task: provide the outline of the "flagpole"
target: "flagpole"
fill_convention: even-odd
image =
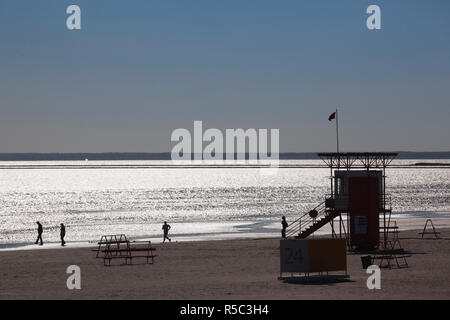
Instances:
[[[339,153],[339,140],[338,125],[338,109],[336,109],[336,130],[337,146],[337,153]]]
[[[339,147],[339,140],[338,123],[338,109],[336,109],[336,139],[337,145],[338,161],[338,169],[340,168],[340,164]]]

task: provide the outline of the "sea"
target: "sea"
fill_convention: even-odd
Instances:
[[[87,159],[82,161],[0,161],[0,250],[14,250],[36,248],[54,248],[59,246],[59,224],[65,223],[67,247],[85,246],[98,242],[102,235],[125,234],[130,240],[151,240],[157,243],[162,241],[162,224],[166,221],[171,225],[170,236],[174,242],[243,238],[279,237],[281,228],[281,216],[285,216],[290,223],[322,202],[330,191],[330,171],[321,160],[280,160],[280,167],[273,174],[262,174],[260,168],[242,165],[238,166],[178,165],[168,160],[148,160],[92,161]],[[414,165],[418,163],[433,163],[450,164],[450,160],[440,159],[409,159],[393,161],[386,171],[386,189],[392,200],[393,213],[391,218],[402,230],[423,228],[426,220],[431,218],[437,227],[450,227],[450,166],[440,165],[430,166]],[[36,221],[40,221],[44,228],[44,247],[34,245],[37,233]],[[317,233],[328,233],[330,229],[324,228]]]

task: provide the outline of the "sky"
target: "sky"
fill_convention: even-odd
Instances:
[[[336,149],[335,123],[327,118],[337,107],[339,116],[340,151],[450,151],[450,0],[361,1],[349,0],[290,1],[194,0],[164,1],[138,0],[126,1],[0,0],[0,153],[31,152],[169,152],[174,145],[169,138],[176,128],[193,129],[193,120],[202,120],[204,128],[255,128],[280,129],[280,152],[328,152]],[[381,30],[369,30],[366,26],[367,6],[377,4],[381,10]],[[81,9],[81,30],[68,30],[66,7],[76,3]]]

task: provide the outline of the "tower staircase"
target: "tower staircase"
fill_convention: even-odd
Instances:
[[[313,209],[305,213],[299,218],[290,224],[286,232],[286,237],[294,237],[298,239],[303,239],[307,237],[315,232],[331,221],[335,218],[339,216],[339,212],[332,209],[327,209],[324,201]]]

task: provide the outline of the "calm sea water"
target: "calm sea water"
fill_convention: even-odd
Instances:
[[[57,244],[59,235],[58,226],[62,222],[67,225],[67,242],[72,244],[98,240],[101,235],[123,233],[134,239],[162,239],[161,226],[165,220],[172,225],[172,237],[178,241],[217,238],[280,235],[280,216],[285,215],[290,222],[323,201],[329,190],[329,170],[325,168],[281,168],[274,176],[263,176],[257,168],[148,168],[139,166],[171,164],[163,161],[88,161],[96,168],[87,168],[87,162],[62,162],[0,162],[0,247],[20,247],[34,242],[36,234],[35,221],[39,220],[44,226],[44,242]],[[410,227],[422,226],[427,217],[449,222],[450,216],[450,168],[393,168],[387,170],[387,192],[392,196],[394,216]],[[289,160],[280,163],[300,165],[322,165],[321,160]],[[421,160],[397,160],[393,164],[407,164],[425,161]],[[111,165],[128,166],[124,168],[104,168]],[[449,162],[449,160],[436,160],[436,162]]]

